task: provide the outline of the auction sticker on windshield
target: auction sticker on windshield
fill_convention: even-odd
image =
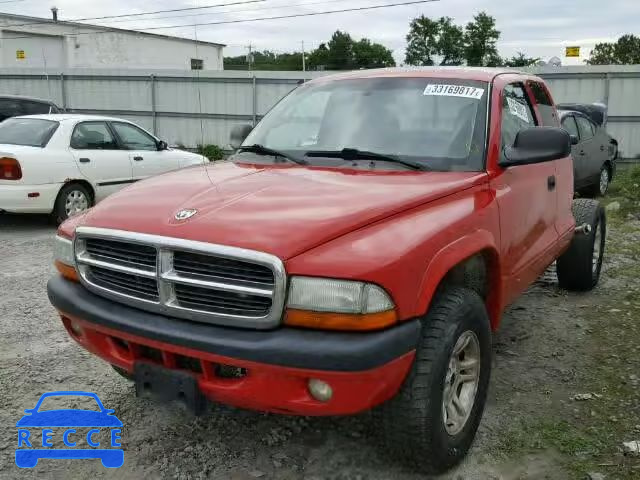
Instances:
[[[481,99],[485,89],[461,85],[437,84],[429,84],[425,89],[423,94],[427,96],[451,96],[476,99]]]

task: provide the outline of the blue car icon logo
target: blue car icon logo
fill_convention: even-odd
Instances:
[[[96,393],[77,391],[46,392],[40,398],[34,408],[25,410],[26,415],[17,422],[18,432],[18,447],[15,452],[15,464],[21,468],[34,468],[40,459],[100,459],[105,468],[117,468],[122,466],[124,461],[124,453],[120,443],[122,422],[114,415],[114,410],[105,408]],[[41,410],[44,400],[51,397],[87,397],[94,400],[100,410],[71,409]],[[109,438],[103,438],[106,433]]]

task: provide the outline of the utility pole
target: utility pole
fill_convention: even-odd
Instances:
[[[253,47],[251,43],[246,47],[248,50],[247,60],[248,66],[248,70],[250,71],[252,70],[253,56]]]
[[[306,71],[306,65],[305,52],[304,39],[301,43],[302,49],[302,70],[303,72]]]

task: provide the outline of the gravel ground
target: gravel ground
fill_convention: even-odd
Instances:
[[[37,475],[53,478],[120,478],[307,479],[417,479],[425,477],[385,454],[375,421],[370,414],[346,418],[299,418],[253,413],[213,405],[208,415],[196,419],[175,407],[159,405],[135,398],[133,385],[116,374],[110,367],[76,345],[67,335],[46,296],[45,284],[52,271],[50,254],[55,229],[43,218],[0,215],[0,323],[0,422],[5,427],[0,438],[0,478],[31,478]],[[495,479],[585,478],[583,471],[593,466],[613,478],[640,478],[639,463],[622,456],[618,449],[623,441],[640,439],[640,425],[635,433],[634,416],[640,424],[640,405],[637,384],[633,390],[633,373],[640,365],[638,318],[640,278],[624,273],[637,262],[640,222],[634,221],[609,234],[622,238],[617,253],[607,260],[601,286],[590,294],[577,295],[559,291],[552,273],[545,276],[508,311],[494,340],[494,367],[487,409],[472,451],[463,465],[442,479],[458,480]],[[124,424],[125,465],[117,470],[105,470],[97,460],[69,461],[42,460],[34,470],[20,470],[14,465],[15,425],[25,408],[31,408],[43,392],[54,390],[84,390],[96,392],[108,408],[113,408]],[[605,336],[602,317],[630,335],[629,355],[622,354],[618,348],[628,335]],[[599,444],[577,441],[590,436],[586,428],[601,428],[618,425],[595,436]],[[572,400],[573,395],[598,391],[600,396],[584,403]],[[611,362],[612,380],[596,372]],[[632,390],[614,391],[609,383],[622,383]],[[624,306],[620,295],[631,295]],[[617,416],[615,423],[606,415]]]

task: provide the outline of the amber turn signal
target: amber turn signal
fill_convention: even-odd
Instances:
[[[352,331],[359,331],[376,330],[388,327],[397,322],[397,316],[395,310],[365,314],[357,314],[309,311],[305,310],[287,309],[284,324],[291,326],[318,329]]]
[[[56,268],[60,273],[63,277],[71,281],[79,282],[78,274],[75,268],[71,266],[65,264],[57,260],[54,263]]]

